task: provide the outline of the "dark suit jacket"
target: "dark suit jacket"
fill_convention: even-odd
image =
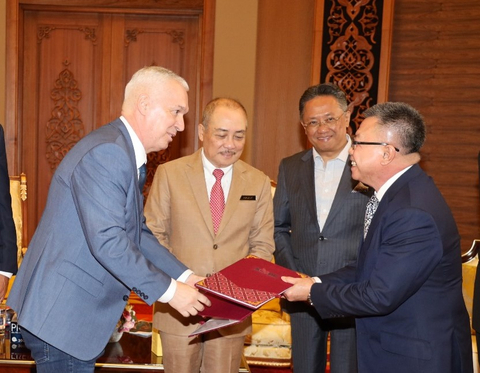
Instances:
[[[59,349],[82,360],[93,359],[101,353],[116,325],[132,289],[147,303],[152,304],[165,292],[171,282],[171,277],[176,278],[187,269],[167,249],[161,246],[145,224],[143,213],[143,200],[139,190],[133,145],[122,121],[118,119],[86,136],[66,155],[52,178],[46,207],[15,280],[7,304],[18,313],[19,324],[35,335]]]
[[[351,168],[347,161],[336,194],[324,227],[320,230],[317,220],[314,173],[314,163],[311,149],[281,160],[279,170],[278,181],[274,199],[275,236],[275,259],[278,264],[312,276],[326,274],[343,267],[356,260],[358,247],[363,233],[363,224],[366,204],[371,194],[369,189],[351,178]]]
[[[324,318],[356,316],[359,372],[368,373],[402,372],[415,373],[455,373],[472,372],[472,351],[469,320],[462,296],[462,278],[460,240],[456,225],[450,210],[436,186],[418,165],[414,165],[391,186],[384,196],[373,219],[367,236],[360,249],[357,265],[347,267],[329,275],[321,276],[322,284],[315,284],[312,288],[312,299],[319,314]]]
[[[8,173],[6,153],[3,127],[0,124],[0,271],[9,272],[15,274],[17,271],[17,243],[16,232],[12,214],[10,187],[10,182]]]

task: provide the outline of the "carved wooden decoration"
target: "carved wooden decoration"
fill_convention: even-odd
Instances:
[[[312,74],[312,84],[331,82],[339,86],[346,94],[352,111],[350,132],[354,133],[362,120],[363,111],[377,103],[387,100],[387,89],[393,5],[393,0],[328,0],[324,1],[316,0],[316,8],[314,60]]]
[[[163,31],[155,30],[150,31],[141,29],[134,28],[136,29],[126,30],[125,33],[125,47],[128,47],[131,42],[136,42],[138,35],[145,33],[167,34],[172,37],[172,43],[177,43],[182,50],[185,44],[184,35],[184,31],[178,30],[167,30]]]
[[[46,140],[47,144],[46,153],[47,160],[52,170],[55,170],[66,154],[84,135],[84,127],[78,107],[78,102],[82,99],[82,94],[72,73],[68,68],[69,62],[64,60],[65,69],[61,71],[58,78],[54,84],[54,88],[51,92],[51,99],[54,106],[51,112],[51,118],[47,123]]]
[[[171,159],[171,153],[170,148],[169,148],[156,152],[154,152],[147,154],[147,176],[145,184],[143,191],[144,199],[144,204],[148,196],[149,191],[152,184],[153,180],[157,167],[161,164],[165,163]]]
[[[60,29],[71,29],[80,31],[84,33],[85,35],[85,40],[89,40],[90,41],[95,45],[97,40],[96,34],[96,30],[95,28],[85,27],[63,27]],[[37,39],[39,44],[41,43],[43,39],[47,39],[50,38],[50,32],[51,32],[57,29],[57,27],[49,26],[41,26],[38,28]]]
[[[184,35],[184,31],[180,30],[166,30],[162,31],[157,29],[153,30],[150,30],[134,28],[125,30],[125,47],[128,48],[131,42],[137,42],[139,35],[149,33],[166,34],[172,37],[171,42],[179,45],[180,49],[184,49],[185,42]],[[147,177],[143,191],[144,201],[145,201],[148,195],[157,167],[161,164],[171,160],[171,153],[170,148],[157,152],[151,153],[147,155]],[[151,66],[159,65],[154,61],[152,61]]]

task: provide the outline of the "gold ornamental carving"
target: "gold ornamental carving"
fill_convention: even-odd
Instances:
[[[82,98],[82,94],[72,72],[68,69],[69,61],[64,61],[65,69],[61,71],[55,82],[50,95],[53,106],[51,113],[51,117],[47,123],[46,128],[46,142],[47,146],[46,153],[46,157],[51,169],[55,170],[68,152],[84,135],[84,127],[78,107],[78,103]]]
[[[376,103],[376,98],[372,97],[371,91],[376,83],[376,76],[374,76],[374,68],[380,63],[379,58],[374,51],[380,32],[377,2],[383,0],[334,0],[325,2],[325,8],[330,3],[325,25],[328,31],[325,39],[328,43],[329,49],[324,61],[326,72],[324,81],[336,84],[346,93],[352,112],[352,123],[355,128],[350,128],[351,133],[355,131],[361,123],[363,111]]]

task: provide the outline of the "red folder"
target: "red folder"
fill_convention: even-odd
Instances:
[[[281,281],[281,276],[302,277],[299,273],[255,256],[248,256],[197,283],[198,289],[208,297],[212,304],[198,314],[209,319],[191,335],[196,335],[240,322],[250,315],[257,309],[269,301],[278,297],[292,285]]]

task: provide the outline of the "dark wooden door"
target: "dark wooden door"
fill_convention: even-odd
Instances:
[[[28,217],[29,239],[33,235],[46,203],[50,181],[59,163],[76,142],[90,132],[114,119],[120,115],[124,87],[134,72],[144,66],[157,65],[169,68],[185,78],[190,85],[189,98],[190,111],[186,117],[186,130],[178,136],[167,150],[149,156],[147,188],[158,164],[193,152],[197,146],[196,125],[199,121],[200,109],[211,96],[211,78],[212,54],[208,53],[214,40],[207,41],[205,30],[210,27],[203,20],[213,18],[203,13],[213,5],[205,8],[203,1],[193,0],[181,2],[171,9],[141,8],[149,1],[136,1],[136,7],[100,7],[102,3],[112,3],[107,1],[76,1],[62,2],[73,6],[59,5],[59,1],[52,0],[41,3],[54,3],[59,6],[25,4],[21,1],[14,5],[17,11],[16,15],[18,50],[16,64],[19,72],[16,83],[17,89],[15,99],[7,100],[7,109],[17,107],[17,116],[7,116],[7,125],[9,149],[15,149],[9,159],[10,169],[27,174],[29,186]],[[10,8],[6,17],[14,18],[14,11]],[[7,63],[7,71],[16,67],[14,63]],[[8,48],[7,54],[15,52]]]

